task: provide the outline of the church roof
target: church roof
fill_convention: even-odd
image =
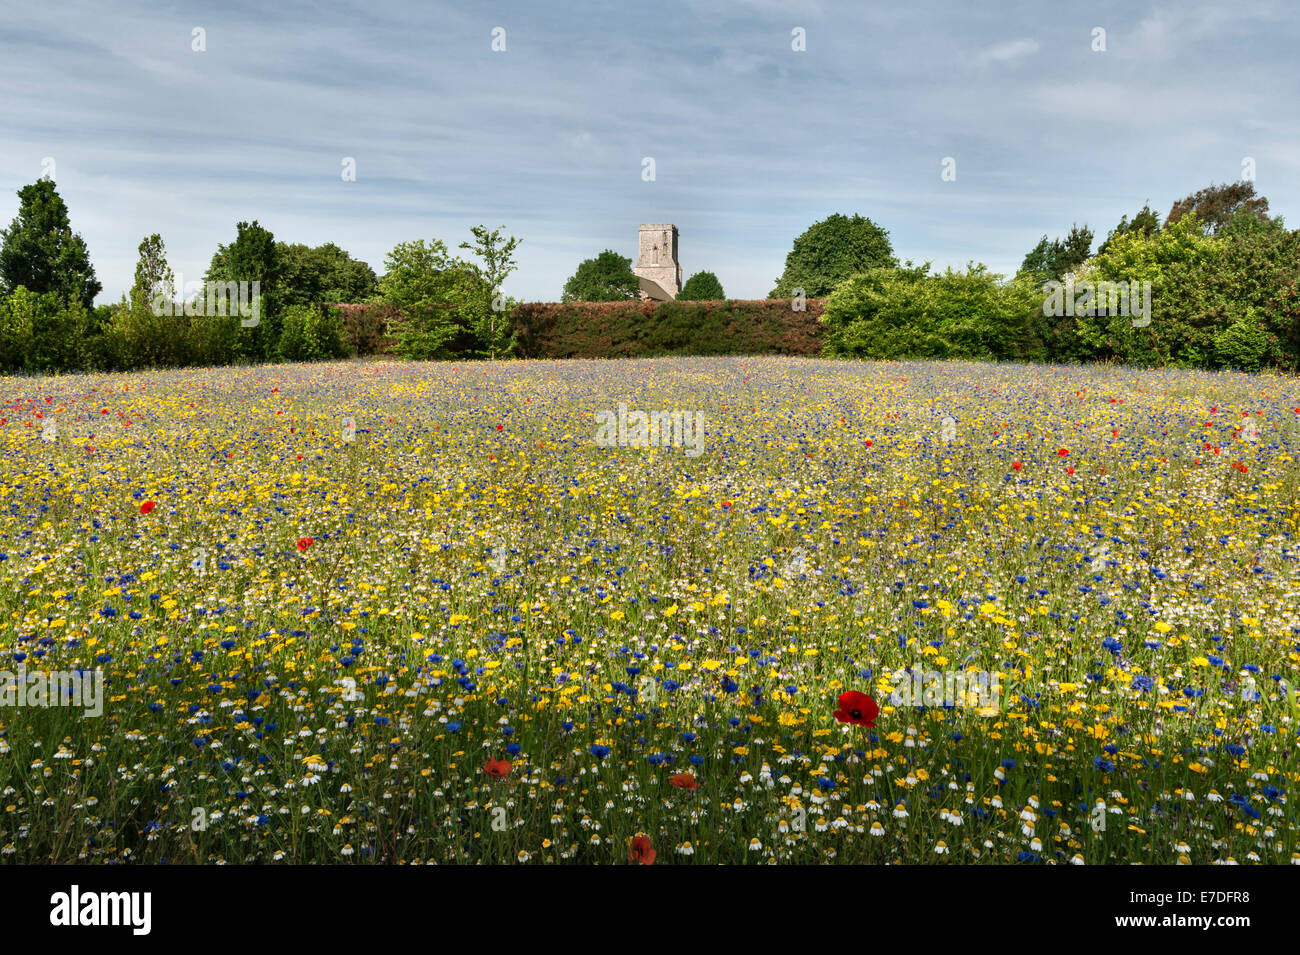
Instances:
[[[639,283],[641,291],[646,294],[649,299],[656,301],[669,301],[674,298],[657,283],[642,276],[638,276]]]

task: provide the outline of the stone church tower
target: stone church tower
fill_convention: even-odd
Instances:
[[[633,269],[634,274],[642,279],[642,292],[647,297],[658,300],[675,298],[682,286],[681,267],[678,260],[678,230],[674,224],[640,224],[638,258]],[[646,280],[654,286],[649,288]]]

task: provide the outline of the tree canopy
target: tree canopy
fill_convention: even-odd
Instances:
[[[1116,228],[1111,231],[1098,249],[1098,255],[1106,252],[1112,241],[1119,237],[1130,234],[1137,234],[1143,236],[1150,236],[1161,229],[1159,217],[1150,207],[1148,201],[1130,222],[1127,213],[1123,215]]]
[[[875,268],[897,266],[887,231],[869,219],[857,214],[850,217],[834,214],[811,226],[795,240],[791,251],[787,256],[784,270],[769,298],[793,297],[800,288],[806,297],[822,297],[828,294],[842,281]]]
[[[373,269],[366,263],[352,258],[349,253],[331,242],[315,247],[299,244],[276,243],[279,285],[277,298],[282,306],[354,303],[365,302],[377,293],[378,281]]]
[[[695,272],[686,282],[677,296],[678,300],[693,301],[722,300],[726,298],[721,282],[714,273],[707,271]]]
[[[1165,220],[1166,227],[1171,226],[1187,214],[1195,214],[1206,236],[1216,234],[1238,215],[1259,219],[1268,219],[1268,199],[1262,196],[1256,196],[1254,183],[1249,181],[1240,181],[1221,185],[1213,184],[1174,202]]]
[[[101,290],[85,243],[81,236],[72,232],[67,208],[51,179],[42,179],[18,190],[20,204],[18,213],[8,229],[0,231],[0,289],[8,293],[21,286],[37,294],[54,293],[61,302],[74,302],[91,309],[95,297]]]
[[[473,266],[450,255],[443,241],[433,239],[399,243],[385,258],[386,272],[379,282],[381,301],[401,310],[403,317],[390,331],[397,341],[397,352],[405,357],[420,359],[440,359],[458,357],[475,352],[485,324],[491,316],[492,289]]]
[[[640,287],[639,280],[632,270],[632,260],[608,249],[580,263],[575,272],[566,282],[563,288],[562,302],[582,301],[595,302],[633,299],[638,296]]]
[[[1045,234],[1038,243],[1025,257],[1018,273],[1021,277],[1040,282],[1058,279],[1075,269],[1089,257],[1094,234],[1086,224],[1081,229],[1076,223],[1064,239],[1049,240]]]

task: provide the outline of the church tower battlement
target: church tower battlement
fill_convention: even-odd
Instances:
[[[670,297],[675,298],[682,288],[681,267],[678,258],[678,229],[673,223],[649,224],[642,223],[639,229],[638,257],[633,270],[634,274],[655,283]]]

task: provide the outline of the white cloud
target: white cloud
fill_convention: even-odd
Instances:
[[[526,244],[507,291],[529,299],[555,298],[578,261],[608,246],[632,255],[639,221],[673,221],[682,229],[682,266],[716,272],[732,296],[763,297],[779,274],[793,238],[831,212],[863,213],[889,229],[901,256],[1014,267],[1026,253],[1023,236],[1059,235],[1075,220],[1102,232],[1148,197],[1161,210],[1191,190],[1238,175],[1240,156],[1254,156],[1272,211],[1300,221],[1295,102],[1300,92],[1283,2],[1192,0],[1132,7],[1130,0],[1099,0],[1078,23],[1046,16],[1032,26],[953,0],[910,6],[675,0],[608,7],[584,0],[545,10],[531,0],[498,0],[490,20],[444,3],[411,6],[399,0],[354,0],[346,7],[293,4],[261,10],[235,3],[203,18],[163,12],[141,0],[121,0],[110,15],[97,3],[25,8],[7,18],[0,44],[0,228],[16,212],[16,189],[39,176],[41,157],[53,155],[75,229],[86,237],[109,302],[130,285],[139,238],[159,230],[177,266],[204,265],[238,220],[257,218],[285,241],[336,242],[377,268],[397,241],[437,236],[454,248],[474,224],[505,225]],[[499,22],[510,31],[507,53],[492,53],[488,29]],[[1089,30],[1107,27],[1109,52],[1092,53]],[[190,51],[190,29],[208,28],[208,53]],[[358,182],[339,181],[342,156],[357,158]],[[957,181],[939,181],[943,156],[958,157]],[[789,49],[794,25],[808,28],[808,52]],[[655,183],[639,178],[646,154],[658,161]]]
[[[978,57],[981,62],[1007,62],[1031,55],[1039,51],[1040,45],[1038,41],[1032,38],[1021,38],[993,45],[982,50]]]

